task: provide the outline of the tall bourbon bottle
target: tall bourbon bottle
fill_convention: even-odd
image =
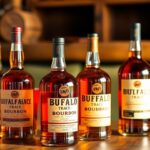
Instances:
[[[88,48],[86,61],[86,65],[83,71],[80,72],[77,77],[77,80],[79,84],[79,132],[80,140],[102,140],[106,139],[110,136],[111,132],[111,80],[108,74],[100,68],[100,63],[98,45],[98,34],[94,33],[88,35]]]
[[[2,73],[2,55],[1,57],[2,52],[1,43],[0,44],[0,79],[1,81]],[[2,137],[1,128],[1,106],[0,109],[0,139]],[[1,98],[1,84],[0,86],[0,100]],[[1,105],[1,104],[0,103],[0,105]]]
[[[68,146],[77,143],[78,137],[78,85],[76,80],[71,74],[67,73],[66,68],[66,66],[64,54],[64,38],[60,37],[58,37],[53,39],[53,55],[50,73],[43,77],[40,83],[40,88],[41,106],[41,141],[42,145],[49,146]]]
[[[150,77],[150,65],[143,60],[141,54],[142,53],[141,48],[141,24],[139,23],[134,23],[131,27],[131,39],[130,44],[129,57],[127,61],[120,67],[118,75],[119,77],[119,87],[118,91],[119,107],[119,133],[123,135],[147,135],[150,130]]]
[[[22,29],[21,27],[13,27],[11,35],[12,37],[10,56],[9,60],[10,62],[10,69],[3,74],[1,80],[1,110],[2,128],[1,126],[2,132],[2,137],[4,142],[9,143],[30,143],[33,136],[33,97],[34,81],[32,76],[27,72],[24,69],[23,62],[24,64],[24,53],[22,47],[21,37]]]

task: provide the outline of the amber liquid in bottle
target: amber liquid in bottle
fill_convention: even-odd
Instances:
[[[118,92],[119,102],[119,133],[123,135],[147,135],[150,130],[150,86],[149,88],[150,80],[150,65],[144,61],[142,60],[141,53],[140,23],[134,23],[131,29],[131,37],[130,46],[129,57],[127,61],[120,67],[119,72],[119,88]]]
[[[106,139],[110,136],[111,132],[111,80],[108,74],[100,68],[100,64],[98,48],[98,36],[95,32],[95,34],[92,34],[88,35],[88,49],[86,61],[86,66],[82,72],[81,71],[77,77],[77,78],[79,85],[79,134],[80,140],[102,140]]]
[[[40,85],[41,108],[41,141],[42,145],[49,146],[68,146],[77,143],[78,137],[78,85],[76,80],[71,74],[67,73],[66,68],[66,66],[64,56],[64,38],[54,38],[53,41],[53,55],[51,67],[51,72],[48,74],[41,80]]]
[[[6,72],[3,75],[1,81],[1,108],[2,128],[1,126],[2,132],[2,136],[3,142],[7,143],[28,144],[32,144],[33,136],[33,97],[34,81],[32,77],[29,73],[25,71],[23,66],[24,58],[24,54],[22,49],[21,38],[21,33],[22,29],[19,27],[14,27],[12,30],[12,40],[10,54],[10,69]]]
[[[1,48],[1,43],[0,46],[0,80],[2,76],[2,64],[1,53],[2,49]],[[1,126],[1,106],[0,109],[0,139],[2,137]],[[0,87],[0,98],[1,96],[1,85]]]

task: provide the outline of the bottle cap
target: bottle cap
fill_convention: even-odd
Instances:
[[[52,39],[53,45],[53,57],[64,57],[64,45],[65,39],[62,37],[56,37]]]
[[[11,35],[11,39],[13,43],[21,43],[21,40],[22,28],[17,26],[18,27],[13,27],[12,30]]]
[[[87,38],[94,37],[98,37],[98,34],[96,33],[91,33],[87,35],[89,37]]]
[[[13,27],[12,30],[12,32],[22,32],[22,28],[20,27]]]
[[[53,38],[52,43],[53,41],[53,43],[64,44],[65,41],[63,37],[57,37]]]
[[[97,52],[98,52],[98,38],[99,38],[97,33],[92,33],[87,35],[88,39],[88,51]]]
[[[141,24],[139,23],[133,23],[131,26],[130,39],[134,41],[138,41],[141,40]]]

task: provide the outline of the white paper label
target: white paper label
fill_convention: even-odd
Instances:
[[[72,97],[74,98],[49,98],[48,101],[48,131],[51,132],[63,133],[64,132],[73,132],[78,131],[78,98],[76,97]]]
[[[121,81],[122,87],[121,91],[122,93],[122,118],[131,119],[149,119],[150,117],[150,84],[150,80],[148,79],[139,79],[125,80],[125,79]]]

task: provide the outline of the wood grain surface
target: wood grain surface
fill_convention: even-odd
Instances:
[[[0,143],[0,150],[149,150],[150,148],[150,137],[132,137],[128,137],[117,135],[112,135],[109,140],[103,141],[79,141],[78,144],[72,146],[66,147],[46,147],[38,145],[23,145],[5,144]]]

